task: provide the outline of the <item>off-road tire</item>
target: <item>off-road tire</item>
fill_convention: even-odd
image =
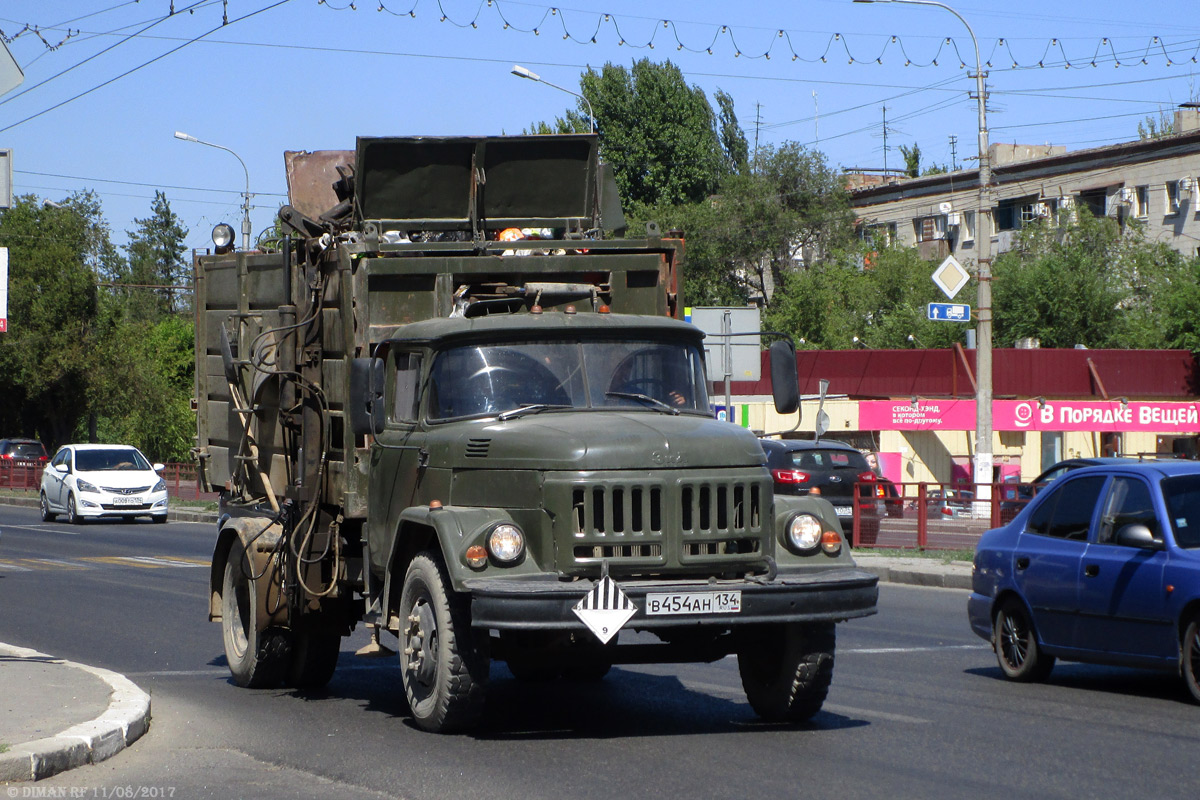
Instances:
[[[68,496],[66,511],[67,520],[70,524],[79,525],[83,523],[83,518],[78,514],[75,499],[73,493]]]
[[[328,684],[336,669],[340,650],[342,637],[336,633],[322,632],[293,632],[291,641],[292,657],[287,683],[291,687],[303,690],[318,689]]]
[[[57,515],[56,513],[50,511],[48,500],[44,491],[40,493],[40,499],[39,497],[41,518],[43,522],[52,522],[56,519]]]
[[[235,540],[225,564],[222,592],[222,630],[225,655],[234,683],[244,688],[277,688],[288,672],[291,661],[291,643],[289,633],[284,629],[273,627],[258,631],[258,587],[251,577],[252,565],[248,562],[242,543]]]
[[[603,656],[594,656],[574,655],[569,657],[563,669],[563,676],[566,680],[581,682],[597,682],[603,680],[612,668],[612,662]]]
[[[993,644],[998,664],[1006,678],[1019,682],[1040,682],[1046,680],[1054,666],[1055,659],[1041,651],[1033,625],[1023,605],[1015,599],[1009,599],[997,611],[993,624]]]
[[[416,726],[430,732],[449,733],[467,729],[476,723],[482,712],[489,667],[486,639],[471,630],[468,598],[454,593],[439,555],[426,551],[415,556],[406,571],[398,610],[400,621],[399,642],[402,683]]]
[[[762,719],[774,722],[799,722],[807,720],[819,712],[826,698],[832,679],[836,638],[835,625],[831,623],[788,623],[768,627],[747,636],[737,652],[740,677],[750,705]]]
[[[1197,614],[1187,626],[1181,644],[1181,672],[1188,689],[1195,701],[1200,703],[1200,614]]]

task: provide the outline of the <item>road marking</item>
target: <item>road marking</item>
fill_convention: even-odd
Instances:
[[[824,711],[857,717],[870,718],[910,724],[929,724],[931,720],[911,716],[835,704],[825,703],[822,707]],[[682,684],[689,689],[726,696],[731,698],[744,699],[744,691],[740,688],[681,679]]]
[[[81,560],[96,563],[100,563],[121,566],[131,566],[147,568],[178,567],[185,568],[207,567],[211,564],[208,560],[180,557],[123,556],[109,556],[107,557],[86,557]]]
[[[49,569],[84,570],[91,568],[87,565],[67,560],[43,558],[24,558],[17,561],[28,565],[32,565],[35,569]]]
[[[27,572],[32,570],[31,568],[19,565],[15,561],[0,559],[0,571]]]
[[[71,528],[55,523],[43,523],[39,525],[28,525],[6,524],[3,526],[3,530],[12,529],[16,529],[32,531],[43,533],[47,532],[71,535],[80,535],[83,531],[77,527]]]
[[[942,651],[943,650],[992,650],[988,644],[971,644],[969,645],[944,645],[924,647],[892,648],[877,648],[839,649],[839,653],[872,654],[899,654]]]

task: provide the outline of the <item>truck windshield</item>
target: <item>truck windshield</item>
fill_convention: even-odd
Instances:
[[[500,414],[527,407],[554,408],[621,408],[709,413],[701,353],[695,345],[649,341],[591,340],[508,343],[503,345],[465,346],[439,352],[432,367],[427,414],[433,420]]]

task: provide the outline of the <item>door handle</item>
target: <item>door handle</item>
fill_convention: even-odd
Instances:
[[[1019,570],[1024,570],[1029,567],[1030,561],[1029,557],[1025,556],[1021,556],[1016,559],[1016,568]]]
[[[1085,576],[1090,577],[1094,577],[1098,576],[1100,572],[1100,568],[1098,564],[1086,564],[1084,570]]]

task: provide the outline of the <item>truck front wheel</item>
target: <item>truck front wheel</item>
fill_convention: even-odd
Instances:
[[[399,643],[403,687],[416,724],[426,731],[446,733],[467,729],[481,716],[489,664],[485,639],[471,631],[467,598],[452,593],[445,569],[436,553],[422,552],[414,558],[407,569],[401,594]]]
[[[807,720],[820,711],[832,680],[835,645],[835,625],[831,623],[814,624],[785,624],[762,630],[748,636],[738,651],[739,670],[748,701],[756,713],[765,720],[779,722],[797,722]]]
[[[281,683],[291,661],[290,644],[287,632],[279,628],[270,628],[260,631],[257,625],[258,608],[257,585],[251,578],[252,567],[247,558],[242,543],[238,541],[233,544],[225,564],[222,595],[222,630],[226,660],[235,684],[247,688],[275,688]]]

